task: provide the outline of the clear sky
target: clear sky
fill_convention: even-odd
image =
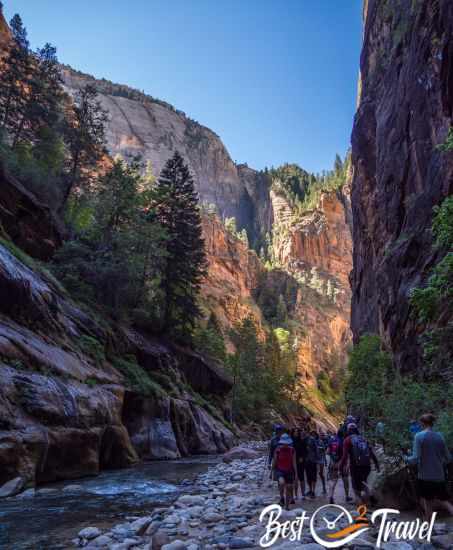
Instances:
[[[24,20],[33,48],[49,42],[57,46],[60,61],[82,71],[135,87],[172,104],[219,134],[235,162],[245,162],[257,169],[286,162],[295,162],[311,172],[331,168],[336,151],[343,155],[349,146],[355,105],[361,38],[361,18],[362,0],[29,0],[3,0],[7,19],[17,11]]]

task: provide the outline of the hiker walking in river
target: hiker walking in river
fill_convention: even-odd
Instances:
[[[275,473],[275,477],[278,481],[280,497],[280,505],[285,507],[288,511],[290,505],[293,501],[293,489],[294,483],[297,483],[297,473],[296,454],[291,437],[287,434],[283,434],[279,440],[279,444],[275,450],[272,464],[272,468]]]
[[[425,414],[419,420],[422,430],[417,432],[414,439],[413,450],[413,455],[406,457],[407,463],[416,464],[418,469],[417,491],[425,515],[425,519],[430,520],[433,510],[433,502],[437,501],[449,514],[453,516],[453,505],[448,501],[447,483],[445,471],[445,467],[451,460],[450,454],[443,437],[439,432],[434,432],[433,427],[436,419],[433,414]]]
[[[378,461],[374,452],[369,442],[360,434],[356,424],[350,423],[347,428],[348,434],[343,444],[343,451],[339,466],[340,471],[344,474],[345,469],[349,461],[352,485],[356,499],[356,504],[368,503],[370,496],[367,480],[371,471],[372,460],[378,472],[380,470]]]
[[[280,437],[283,435],[284,431],[284,426],[278,424],[274,426],[273,434],[270,441],[269,446],[268,463],[269,467],[271,467],[275,450],[277,447],[279,443]]]
[[[326,455],[326,451],[327,447],[324,434],[319,434],[315,432],[316,447],[317,459],[317,468],[319,476],[321,480],[323,493],[324,495],[327,493],[326,484],[325,471],[327,464]]]
[[[334,504],[335,500],[334,496],[337,483],[340,476],[340,470],[339,465],[342,457],[343,447],[343,443],[337,434],[336,436],[331,436],[326,453],[329,458],[328,473],[328,480],[330,483],[330,487],[329,500],[330,504]],[[349,472],[346,466],[341,473],[346,498],[346,502],[353,501],[349,494]]]
[[[314,430],[312,430],[306,439],[306,450],[305,465],[304,469],[307,479],[308,491],[305,495],[315,499],[315,491],[317,478],[318,462],[318,453],[316,435],[317,437],[317,432]]]

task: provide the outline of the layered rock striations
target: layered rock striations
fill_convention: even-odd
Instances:
[[[380,334],[393,356],[397,367],[415,372],[421,365],[421,352],[417,339],[417,327],[409,306],[410,290],[424,282],[439,253],[433,252],[431,230],[433,207],[453,192],[453,159],[451,153],[444,153],[436,147],[444,141],[453,120],[453,49],[451,37],[453,32],[453,4],[448,0],[437,0],[432,2],[393,0],[368,0],[364,7],[364,38],[360,69],[361,77],[358,105],[352,136],[352,158],[354,175],[352,185],[354,264],[352,279],[352,328],[355,339],[367,332]]]

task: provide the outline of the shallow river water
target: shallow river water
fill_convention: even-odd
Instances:
[[[107,527],[120,522],[127,516],[142,515],[158,506],[170,504],[181,491],[180,483],[185,479],[192,479],[219,460],[215,457],[194,457],[186,459],[147,463],[128,469],[103,472],[99,476],[49,485],[46,487],[55,490],[48,493],[26,498],[11,498],[0,501],[0,550],[55,550],[71,548],[70,540],[83,528],[89,526]],[[70,491],[63,489],[69,485],[76,485],[81,487]]]

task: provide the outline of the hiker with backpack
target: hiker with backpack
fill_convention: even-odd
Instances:
[[[328,473],[328,481],[330,481],[330,497],[329,501],[331,505],[335,503],[334,495],[337,483],[340,476],[340,472],[339,465],[342,457],[343,443],[338,436],[331,436],[326,452],[329,458]],[[341,474],[346,498],[346,502],[351,502],[352,499],[349,495],[349,474],[347,468],[344,468],[344,470]]]
[[[297,473],[296,454],[291,437],[287,434],[283,434],[280,438],[278,446],[275,450],[272,464],[272,468],[275,473],[275,477],[278,482],[280,497],[280,505],[285,507],[288,511],[291,503],[294,502],[293,497],[293,489],[294,483],[297,483]]]
[[[339,466],[340,472],[344,473],[349,461],[352,484],[357,504],[368,503],[370,496],[367,480],[371,471],[371,462],[373,462],[377,470],[380,471],[379,463],[371,446],[367,440],[360,434],[356,424],[350,423],[348,426],[348,434],[343,444],[343,451]]]
[[[412,456],[406,458],[408,463],[417,465],[417,492],[423,508],[426,520],[430,520],[432,515],[433,507],[433,501],[437,500],[443,508],[453,516],[453,505],[449,502],[447,488],[447,482],[445,470],[447,465],[451,460],[451,456],[443,437],[439,432],[434,432],[433,427],[436,419],[433,414],[425,414],[420,418],[420,422],[422,430],[416,433],[414,440]]]
[[[284,432],[284,428],[281,424],[276,424],[273,430],[273,434],[270,441],[269,446],[268,463],[269,467],[271,467],[273,459],[274,452],[277,447],[279,443],[280,438],[283,434]]]

